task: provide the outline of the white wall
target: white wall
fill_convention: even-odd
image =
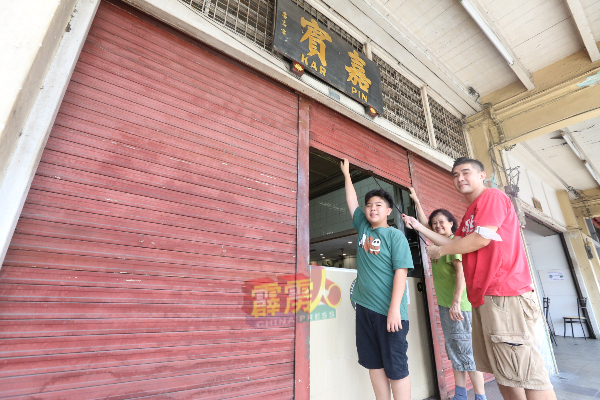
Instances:
[[[76,0],[29,0],[25,1],[5,1],[1,3],[0,20],[0,87],[2,91],[0,98],[0,183],[1,183],[22,130],[41,89],[45,77],[75,6]]]
[[[518,184],[519,188],[519,199],[530,205],[534,205],[532,198],[535,198],[540,201],[542,208],[542,212],[547,216],[561,225],[565,225],[565,221],[561,211],[556,192],[552,187],[529,168],[526,163],[521,160],[511,153],[505,153],[509,167],[515,167],[519,166],[520,175]]]
[[[368,400],[375,399],[367,370],[359,365],[355,342],[355,312],[349,300],[349,289],[352,282],[356,277],[356,270],[327,268],[327,277],[342,288],[342,302],[336,310],[336,318],[310,322],[310,400]],[[432,356],[427,332],[429,319],[422,293],[416,291],[417,278],[408,278],[410,300],[409,309],[408,357],[412,399],[424,399],[434,395],[436,382],[435,370],[432,364]]]
[[[534,270],[537,276],[535,277],[541,287],[539,288],[542,293],[538,293],[540,297],[550,297],[550,314],[554,327],[556,335],[562,336],[564,331],[563,328],[563,316],[577,316],[577,293],[567,260],[559,235],[543,236],[525,229],[524,234],[531,254]],[[565,281],[551,281],[548,275],[549,271],[562,271],[565,278]],[[576,337],[583,337],[582,328],[577,324],[573,328]],[[569,325],[567,325],[567,337],[572,333]],[[589,336],[586,326],[586,335]]]

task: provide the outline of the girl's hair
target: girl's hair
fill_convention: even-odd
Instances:
[[[448,210],[442,209],[438,209],[436,210],[435,210],[430,214],[428,222],[430,227],[432,228],[432,224],[433,220],[437,215],[441,214],[445,216],[448,221],[452,223],[452,227],[451,228],[452,234],[455,234],[457,230],[458,226],[457,220],[455,218]]]

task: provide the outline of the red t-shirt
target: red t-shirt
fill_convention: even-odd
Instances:
[[[483,295],[514,296],[533,290],[531,277],[525,252],[521,239],[518,219],[511,202],[507,195],[497,189],[488,188],[469,206],[455,235],[464,237],[474,232],[476,226],[496,226],[502,241],[492,241],[486,246],[472,253],[463,254],[463,265],[468,298],[473,307],[478,307],[484,303]]]

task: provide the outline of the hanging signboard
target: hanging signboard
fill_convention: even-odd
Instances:
[[[360,53],[323,23],[318,21],[310,14],[302,9],[291,0],[277,0],[277,13],[274,43],[274,49],[292,60],[292,71],[297,75],[301,75],[306,71],[335,87],[366,106],[367,112],[374,116],[383,111],[383,105],[381,79],[379,67],[364,54]]]

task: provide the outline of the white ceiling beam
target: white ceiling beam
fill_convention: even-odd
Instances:
[[[596,166],[592,163],[590,158],[585,152],[582,145],[578,141],[576,137],[567,127],[559,131],[569,146],[576,155],[583,163],[594,180],[600,185],[600,174]]]
[[[385,8],[378,0],[312,0],[311,4],[320,3],[334,10],[344,19],[361,31],[366,32],[371,40],[399,60],[405,68],[409,70],[463,114],[468,116],[480,111],[481,107],[468,92],[467,86],[449,69],[421,49],[410,40],[405,33],[388,18]]]
[[[600,51],[599,51],[588,20],[583,7],[579,0],[567,0],[567,2],[581,37],[592,62],[600,60]]]
[[[520,60],[515,54],[512,48],[504,37],[499,29],[489,16],[480,0],[467,0],[475,9],[479,16],[496,37],[496,38],[501,44],[512,59],[513,63],[507,62],[515,74],[527,89],[529,91],[535,89],[535,85],[531,77],[531,73],[526,69]],[[493,39],[489,37],[484,28],[479,26],[496,48],[497,47]],[[505,59],[507,57],[499,51]],[[474,17],[475,22],[479,23]]]
[[[513,71],[519,79],[527,89],[529,91],[535,89],[535,85],[531,77],[531,75],[528,71],[521,63],[516,57],[515,62],[510,66]]]

